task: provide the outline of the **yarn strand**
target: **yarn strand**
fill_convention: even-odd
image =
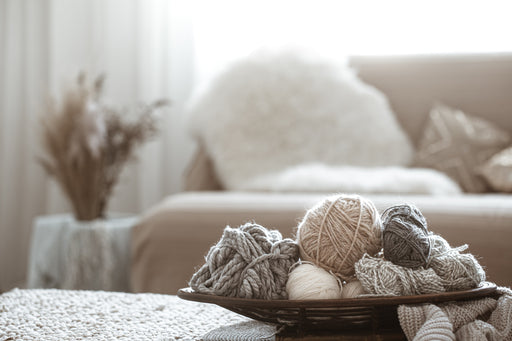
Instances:
[[[329,206],[326,213],[323,218],[319,228],[318,236],[317,241],[317,245],[320,245],[320,241],[323,233],[325,222],[329,215],[329,213],[336,203],[336,200],[334,200]],[[315,258],[317,262],[319,261],[319,257],[320,249],[318,246],[316,249],[316,258]]]
[[[347,258],[350,254],[354,246],[356,240],[358,236],[359,229],[361,224],[361,219],[363,215],[362,203],[359,200],[359,214],[357,224],[352,241],[349,248],[346,252],[345,255],[342,260],[340,266],[342,266],[344,265]]]

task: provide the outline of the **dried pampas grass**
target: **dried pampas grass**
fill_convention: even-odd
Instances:
[[[104,80],[103,76],[98,77],[92,84],[88,84],[85,75],[81,74],[78,78],[76,87],[69,88],[65,93],[61,105],[57,106],[55,102],[51,102],[43,119],[42,139],[45,156],[38,159],[49,174],[54,177],[71,202],[76,220],[91,220],[104,217],[108,201],[117,182],[124,165],[133,157],[136,147],[141,145],[157,133],[157,121],[154,111],[167,103],[161,100],[148,105],[143,104],[127,109],[118,109],[110,107],[101,102]]]

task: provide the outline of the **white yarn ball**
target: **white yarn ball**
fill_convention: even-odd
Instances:
[[[302,264],[293,269],[289,275],[286,287],[289,299],[294,300],[321,299],[339,299],[342,295],[342,289],[336,277],[325,270],[312,264]]]
[[[342,298],[354,298],[358,296],[359,295],[365,294],[364,288],[359,280],[353,280],[343,285],[342,296]]]

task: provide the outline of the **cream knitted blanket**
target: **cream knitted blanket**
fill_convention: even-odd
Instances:
[[[509,288],[499,287],[498,291],[501,295],[499,299],[487,298],[463,302],[442,304],[437,306],[433,304],[413,305],[403,305],[398,307],[398,314],[401,326],[408,340],[420,341],[475,340],[497,340],[512,341],[512,292]]]
[[[0,295],[0,340],[151,340],[201,340],[203,336],[213,329],[232,324],[249,321],[249,319],[214,305],[181,300],[175,296],[154,294],[132,294],[116,292],[88,291],[75,291],[51,289],[15,290]]]

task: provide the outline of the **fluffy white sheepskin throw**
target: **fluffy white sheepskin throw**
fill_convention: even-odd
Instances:
[[[192,131],[205,146],[214,163],[218,176],[228,190],[243,189],[251,179],[305,163],[318,162],[334,165],[369,166],[404,166],[410,163],[413,153],[412,145],[396,120],[385,97],[381,92],[359,80],[350,68],[296,53],[258,53],[232,65],[215,79],[196,99],[190,108],[190,120]]]
[[[332,167],[320,164],[309,164],[292,167],[280,172],[260,176],[250,180],[242,186],[241,190],[260,191],[293,192],[331,192],[376,193],[396,193],[441,195],[442,194],[459,194],[463,192],[456,182],[443,173],[432,169],[419,168],[411,169],[400,167],[382,167],[368,168],[344,166]]]

